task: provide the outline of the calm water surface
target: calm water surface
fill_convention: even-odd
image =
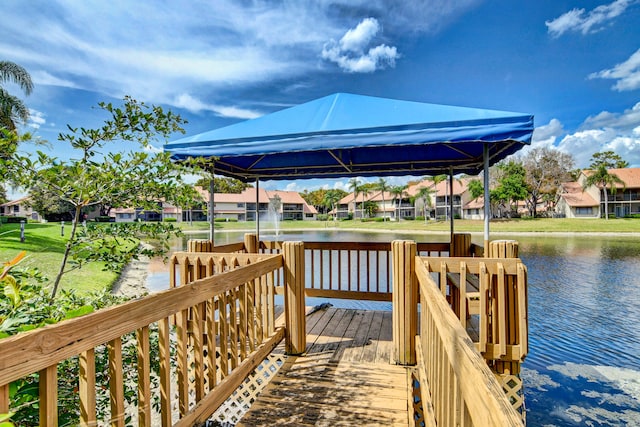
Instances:
[[[517,236],[492,235],[492,239],[502,238],[517,239],[520,243],[520,255],[529,270],[529,304],[530,352],[523,366],[528,426],[640,426],[640,238],[627,236]],[[280,239],[318,241],[390,241],[396,239],[414,239],[420,241],[447,241],[447,235],[415,235],[395,233],[369,233],[325,231],[310,231],[302,233],[285,233]],[[223,244],[241,241],[243,233],[216,233],[216,244]],[[152,290],[166,287],[167,275],[150,273],[148,285]],[[355,305],[360,308],[382,308],[367,302],[360,302]],[[330,300],[336,306],[350,304],[337,300]],[[481,243],[481,236],[474,236],[474,242]],[[182,242],[178,242],[176,249],[180,249]],[[263,239],[274,239],[267,234]]]

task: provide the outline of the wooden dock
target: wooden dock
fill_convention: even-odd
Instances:
[[[409,420],[410,372],[404,367],[391,364],[392,350],[392,313],[388,311],[376,311],[329,308],[317,311],[307,316],[307,344],[305,353],[300,356],[289,356],[279,372],[260,395],[249,411],[240,421],[239,426],[288,425],[314,426],[341,425],[389,425],[408,426]]]

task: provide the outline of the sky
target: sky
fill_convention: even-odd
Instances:
[[[95,108],[99,101],[119,103],[125,95],[172,110],[188,120],[186,136],[250,119],[337,92],[345,92],[405,100],[529,113],[536,117],[532,147],[549,146],[572,154],[578,167],[587,167],[592,153],[612,149],[634,166],[640,168],[640,0],[569,1],[509,0],[296,0],[204,0],[198,1],[126,0],[1,0],[0,59],[21,64],[31,75],[36,88],[29,97],[7,83],[4,88],[22,98],[31,111],[31,119],[26,129],[50,143],[48,147],[21,146],[25,150],[46,149],[65,159],[73,155],[56,137],[68,127],[98,127],[106,117]],[[346,179],[329,181],[310,180],[266,182],[267,189],[311,190],[321,186],[347,189]]]

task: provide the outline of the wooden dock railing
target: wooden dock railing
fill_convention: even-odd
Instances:
[[[115,426],[123,426],[128,417],[137,417],[139,425],[188,426],[204,421],[237,387],[285,336],[284,328],[274,326],[273,303],[268,300],[273,296],[273,274],[283,266],[283,256],[253,254],[179,253],[174,256],[172,263],[180,263],[182,281],[194,279],[189,285],[174,288],[81,317],[3,339],[0,348],[0,410],[9,411],[9,383],[34,374],[39,375],[39,425],[56,426],[58,420],[57,365],[65,360],[78,357],[79,424],[88,426],[108,423]],[[138,359],[128,366],[123,360],[123,343],[134,333]],[[108,353],[108,382],[100,382],[96,377],[96,357],[104,352]],[[125,382],[134,381],[137,392],[137,405],[125,405]],[[110,403],[103,418],[99,417],[96,401],[107,395]],[[158,364],[158,388],[154,391],[151,386],[151,364]],[[152,402],[155,398],[159,403],[159,413],[152,416]]]

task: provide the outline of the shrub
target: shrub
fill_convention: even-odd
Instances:
[[[417,221],[424,221],[425,219],[425,217],[423,216],[416,216],[415,219]]]
[[[327,221],[329,218],[328,214],[318,214],[316,218],[319,221]]]
[[[22,221],[27,221],[27,218],[22,216],[8,216],[10,217],[5,217],[6,219],[5,223],[19,223]]]
[[[96,223],[97,222],[115,222],[115,218],[108,216],[99,216],[95,218]]]
[[[163,218],[163,222],[177,222],[177,218],[173,217],[166,217],[168,218]]]

